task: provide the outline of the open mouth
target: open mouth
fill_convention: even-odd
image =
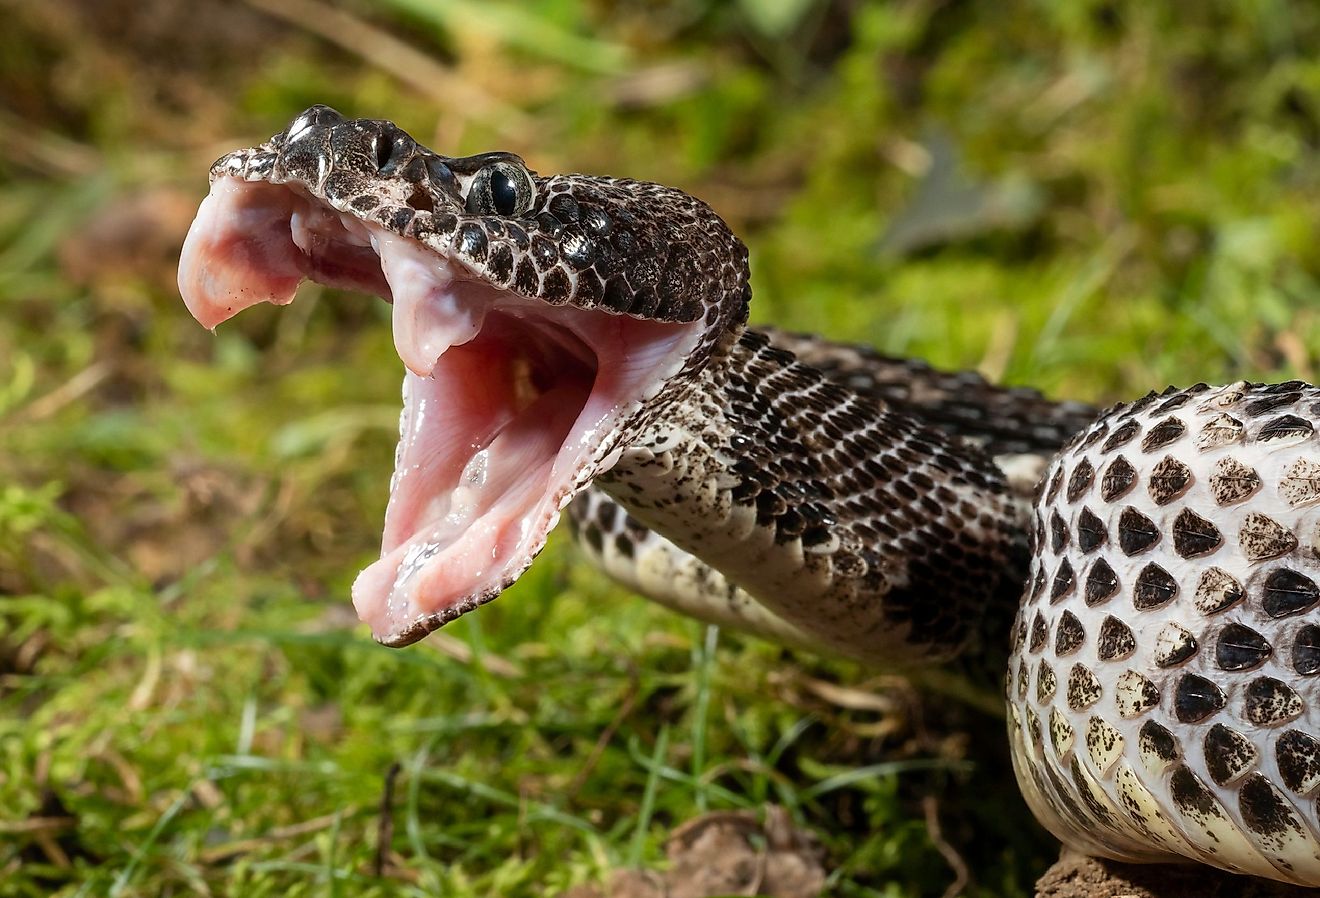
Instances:
[[[289,303],[302,280],[376,294],[393,303],[394,342],[406,368],[399,442],[382,540],[381,558],[359,574],[352,591],[355,608],[381,642],[402,646],[497,595],[527,569],[571,497],[617,459],[622,426],[677,373],[700,338],[700,322],[672,324],[566,305],[554,305],[493,286],[455,258],[321,201],[295,183],[278,184],[221,176],[216,178],[188,234],[180,262],[179,288],[191,313],[209,329],[257,302]]]

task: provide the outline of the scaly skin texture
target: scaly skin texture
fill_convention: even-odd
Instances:
[[[1035,515],[1023,524],[1023,492],[1063,439],[1087,420],[1085,407],[1047,402],[1032,392],[996,390],[974,376],[948,374],[803,336],[747,331],[747,251],[711,209],[680,191],[648,183],[580,175],[534,176],[530,204],[506,215],[468,212],[474,184],[492,164],[523,165],[509,153],[447,158],[420,147],[390,122],[344,119],[327,107],[313,107],[264,145],[221,158],[211,174],[278,185],[408,239],[496,289],[530,300],[704,329],[685,360],[627,408],[561,500],[595,482],[628,517],[600,499],[582,500],[579,532],[608,570],[645,591],[655,576],[628,569],[646,543],[672,577],[656,596],[675,607],[798,645],[888,664],[945,658],[972,644],[989,658],[1013,616],[1005,595],[1021,589],[1029,528],[1036,556],[1013,634],[1008,693],[1016,770],[1032,809],[1063,841],[1090,854],[1144,861],[1184,858],[1297,883],[1320,884],[1317,814],[1320,634],[1316,624],[1320,457],[1311,457],[1320,391],[1304,385],[1199,387],[1141,401],[1100,418],[1053,462]],[[496,589],[419,626],[413,637],[499,593]]]
[[[1320,778],[1320,629],[1315,620],[1320,588],[1320,463],[1313,426],[1320,389],[1294,382],[1270,386],[1239,384],[1167,392],[1109,412],[1075,440],[1051,466],[1032,526],[1036,548],[1031,581],[1014,630],[1015,651],[1009,677],[1010,729],[1019,783],[1038,817],[1063,841],[1092,854],[1133,862],[1188,857],[1231,870],[1311,885],[1320,883],[1320,822],[1315,797]]]

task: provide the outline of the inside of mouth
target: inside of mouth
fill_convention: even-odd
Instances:
[[[296,187],[218,178],[190,231],[180,263],[180,289],[193,315],[210,328],[257,302],[288,303],[302,280],[372,293],[394,302],[394,340],[406,367],[399,440],[379,559],[360,573],[353,590],[354,605],[380,641],[403,645],[498,594],[528,567],[571,496],[610,463],[616,427],[681,368],[699,334],[696,324],[670,324],[545,303],[493,287],[444,255],[376,224],[332,209]]]

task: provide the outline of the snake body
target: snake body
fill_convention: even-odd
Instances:
[[[680,610],[791,644],[877,663],[910,664],[1009,647],[1008,704],[1016,773],[1035,814],[1066,843],[1091,854],[1133,860],[1189,859],[1296,883],[1320,885],[1318,705],[1320,634],[1314,623],[1320,458],[1311,424],[1320,414],[1320,391],[1303,385],[1200,387],[1146,399],[1095,418],[1093,410],[813,337],[747,328],[747,251],[712,209],[679,190],[642,182],[580,175],[535,176],[511,153],[446,158],[425,149],[388,121],[346,120],[326,107],[312,107],[265,144],[226,155],[212,167],[213,191],[185,246],[179,283],[191,310],[209,327],[260,299],[286,303],[303,277],[393,296],[396,340],[408,369],[402,437],[381,560],[360,577],[354,600],[383,641],[401,645],[492,598],[524,571],[565,505],[589,557],[626,583]],[[452,421],[471,421],[474,434],[452,433]],[[1043,487],[1032,509],[1031,485],[1044,470]]]

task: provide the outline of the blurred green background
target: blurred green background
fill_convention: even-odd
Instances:
[[[514,150],[538,170],[620,174],[678,185],[713,203],[752,247],[756,317],[1095,402],[1131,397],[1170,383],[1314,376],[1320,261],[1314,251],[1320,214],[1320,5],[1268,0],[1167,5],[1118,0],[679,0],[385,0],[0,0],[0,575],[0,895],[547,895],[609,879],[613,869],[662,863],[666,832],[704,811],[781,807],[823,842],[831,896],[937,894],[1025,895],[1054,852],[1018,800],[1002,750],[1002,721],[908,683],[709,630],[628,596],[576,562],[561,538],[502,599],[407,651],[376,647],[347,604],[352,575],[375,556],[392,459],[400,372],[383,303],[308,287],[289,310],[253,309],[211,336],[187,317],[173,285],[175,256],[215,156],[265,139],[311,102],[397,122],[442,153]]]

